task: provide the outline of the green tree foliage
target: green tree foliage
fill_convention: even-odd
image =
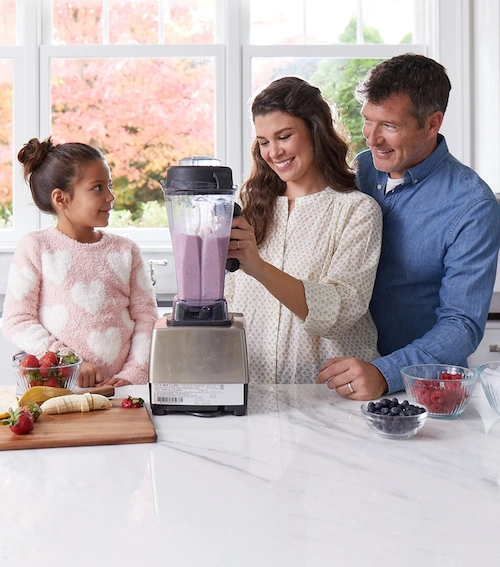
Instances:
[[[12,162],[13,108],[13,101],[12,78],[13,77],[12,64],[10,61],[0,61],[0,228],[12,227],[12,177],[13,173]]]
[[[360,111],[360,106],[353,93],[357,85],[364,79],[371,68],[382,60],[380,59],[342,59],[333,60],[321,60],[316,71],[311,78],[311,82],[317,86],[328,100],[336,105],[341,121],[348,133],[351,146],[351,158],[367,147],[362,133],[363,121]],[[339,38],[340,43],[356,43],[356,19],[352,18],[343,33]],[[384,42],[378,30],[371,28],[363,27],[363,39],[365,44],[383,44]],[[411,33],[402,38],[401,43],[412,43],[412,35]]]
[[[163,178],[168,167],[183,157],[196,154],[213,154],[215,133],[214,84],[215,70],[210,58],[183,59],[179,58],[133,59],[53,59],[51,65],[52,136],[55,142],[80,141],[95,145],[103,151],[111,168],[116,199],[110,225],[116,227],[137,226],[143,227],[166,226],[166,209],[159,181]],[[352,157],[365,148],[359,104],[353,94],[356,86],[378,59],[321,59],[292,57],[255,61],[254,66],[254,82],[260,85],[285,74],[299,74],[319,87],[326,98],[336,105],[352,149]],[[157,43],[159,35],[156,0],[126,1],[110,0],[109,43]],[[54,13],[54,44],[99,44],[103,43],[102,0],[87,0],[83,3],[61,1]],[[0,83],[0,226],[10,226],[12,211],[12,71],[3,64]],[[214,38],[213,20],[206,16],[214,0],[197,0],[197,2],[169,2],[168,27],[164,35],[166,43],[212,43]],[[4,0],[11,8],[0,15],[0,30],[15,29],[12,21],[14,0]],[[339,39],[340,43],[356,43],[356,20],[352,18]],[[363,36],[365,44],[380,44],[384,41],[376,29],[364,27]],[[413,37],[409,34],[402,39],[402,43],[411,43]]]
[[[179,58],[128,59],[52,59],[52,134],[55,142],[82,141],[99,147],[107,157],[114,181],[115,209],[128,211],[131,223],[141,225],[144,212],[142,204],[151,201],[163,202],[163,195],[159,182],[169,166],[177,163],[183,157],[195,154],[213,154],[215,133],[214,114],[214,64],[210,58],[183,59]],[[158,20],[153,17],[158,8],[158,0],[144,0],[140,3],[114,2],[109,40],[121,43],[119,33],[128,34],[141,43],[158,42]],[[63,4],[58,13],[60,34],[57,38],[59,42],[71,43],[100,42],[101,2],[82,5]],[[170,19],[176,26],[196,34],[195,41],[209,43],[212,30],[196,23],[191,8],[194,4],[176,3],[170,7]],[[137,18],[139,4],[142,13],[148,17]]]
[[[331,59],[321,61],[311,80],[322,92],[327,99],[336,105],[342,123],[350,134],[351,152],[351,157],[367,148],[362,133],[363,122],[360,112],[360,106],[353,94],[357,85],[366,75],[369,70],[381,60],[375,59]],[[352,18],[339,39],[342,43],[356,43],[356,19]],[[377,30],[364,27],[363,32],[363,39],[366,44],[384,44],[382,38]]]

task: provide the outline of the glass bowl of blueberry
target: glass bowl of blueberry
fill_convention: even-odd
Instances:
[[[422,406],[411,404],[407,399],[400,403],[397,398],[384,398],[380,400],[367,402],[361,405],[361,411],[368,425],[380,435],[383,437],[393,439],[408,439],[414,436],[423,426],[429,414],[426,408]]]

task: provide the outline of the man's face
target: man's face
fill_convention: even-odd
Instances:
[[[401,178],[405,171],[418,164],[428,157],[437,146],[437,134],[443,118],[443,114],[437,111],[427,118],[423,127],[419,128],[417,120],[411,113],[411,102],[409,97],[406,93],[392,95],[378,104],[367,102],[363,105],[361,113],[364,119],[363,134],[372,153],[375,167],[380,171],[389,173],[391,178]]]

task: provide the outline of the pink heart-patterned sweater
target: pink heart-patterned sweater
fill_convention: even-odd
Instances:
[[[39,355],[48,350],[57,351],[72,350],[88,362],[100,367],[105,379],[113,377],[127,380],[134,384],[147,383],[150,339],[153,327],[158,316],[153,290],[139,247],[129,239],[103,231],[101,239],[95,243],[81,243],[63,234],[55,226],[29,233],[21,239],[12,260],[4,305],[2,326],[4,337],[26,353]]]

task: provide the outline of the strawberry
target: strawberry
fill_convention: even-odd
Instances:
[[[29,378],[28,377],[29,383],[29,388],[31,388],[37,386],[42,386],[44,382],[38,370],[36,371],[31,371]]]
[[[28,354],[19,362],[19,366],[26,368],[37,368],[41,365],[37,357],[33,355],[29,354]]]
[[[38,369],[40,365],[38,358],[34,355],[28,354],[20,361],[18,365],[21,369],[21,374],[26,378],[29,383],[29,388],[37,385],[42,385],[42,378]]]
[[[442,372],[441,375],[441,380],[453,380],[462,379],[462,374],[458,373],[454,373]]]
[[[47,379],[58,375],[58,371],[52,369],[59,365],[59,358],[57,352],[48,351],[43,355],[39,358],[40,366],[40,373],[43,378]]]
[[[43,381],[43,385],[49,387],[59,388],[62,387],[60,383],[62,381],[63,383],[64,379],[61,379],[56,376],[52,376]]]
[[[23,408],[20,409],[27,411],[31,413],[35,423],[41,413],[41,409],[40,407],[37,403],[31,402],[21,407]]]
[[[39,365],[48,367],[53,366],[58,366],[59,364],[59,358],[57,352],[47,351],[45,354],[40,357],[39,361]]]
[[[23,407],[24,408],[17,408],[13,410],[9,408],[10,417],[2,421],[2,425],[9,425],[12,432],[19,435],[28,433],[34,429],[34,417],[32,413]]]
[[[42,364],[40,367],[39,371],[42,377],[46,379],[53,375],[52,374],[51,369],[52,371],[53,366],[49,364]]]
[[[127,396],[129,397],[123,400],[122,399],[121,407],[129,409],[130,408],[138,408],[143,407],[145,401],[141,398],[135,398],[131,396]]]
[[[73,368],[69,366],[65,367],[63,367],[59,369],[59,375],[61,376],[61,380],[64,382],[65,379],[68,378],[73,370]]]

